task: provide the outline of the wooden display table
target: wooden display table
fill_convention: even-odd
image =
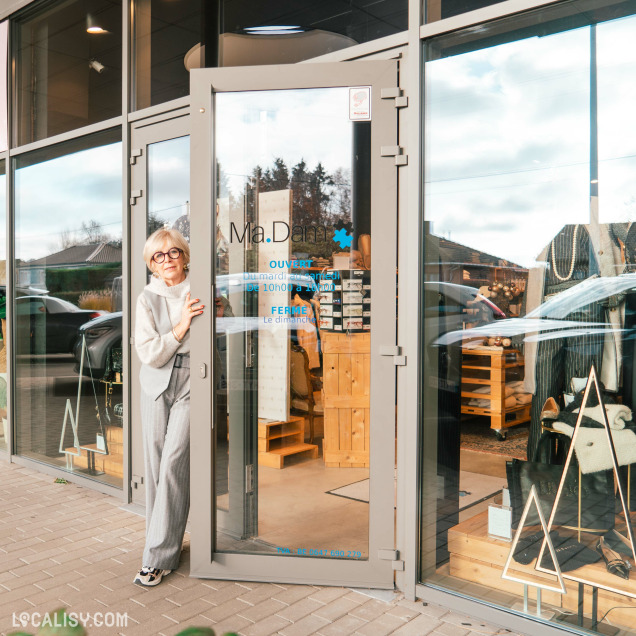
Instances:
[[[287,421],[273,421],[258,419],[258,464],[279,469],[283,468],[285,458],[294,455],[305,454],[313,459],[318,458],[318,445],[304,443],[305,421],[303,417],[293,416]]]
[[[506,436],[501,432],[507,428],[526,422],[530,420],[530,404],[523,404],[505,408],[505,388],[507,371],[513,369],[524,367],[524,358],[516,349],[497,347],[485,347],[471,348],[463,347],[462,351],[461,394],[462,399],[461,413],[491,417],[491,427],[501,438]],[[486,407],[469,406],[464,398],[489,400],[490,405]],[[490,393],[479,393],[466,387],[480,385],[490,387]]]
[[[76,456],[77,449],[72,446],[64,449],[70,454],[65,455],[70,468],[88,469],[116,477],[123,478],[123,427],[115,425],[105,425],[105,431],[108,450],[108,454],[104,454],[98,450],[97,444],[84,444],[80,452],[80,456]]]
[[[488,536],[487,518],[488,512],[484,511],[450,529],[448,533],[448,549],[450,553],[450,574],[458,578],[523,597],[523,584],[502,579],[501,575],[512,544],[506,541],[494,539]],[[636,594],[636,579],[625,580],[607,572],[605,564],[602,560],[569,572],[571,576],[584,579],[614,588],[616,593],[598,588],[598,613],[600,618],[611,608],[612,623],[632,630],[636,613],[636,599],[624,594]],[[572,613],[577,614],[579,586],[578,582],[564,579],[567,594],[561,594],[547,590],[543,590],[543,601]],[[534,570],[535,561],[525,567],[512,560],[509,573],[523,579],[535,579],[551,585],[555,584],[556,576]],[[587,614],[592,607],[592,587],[585,586],[584,607]],[[597,538],[589,533],[583,533],[582,541],[590,541],[592,549]],[[537,527],[525,527],[523,534],[541,530]],[[561,535],[576,535],[561,528],[556,528]],[[619,517],[616,524],[620,527]]]
[[[323,358],[324,428],[323,458],[327,467],[369,467],[370,405],[370,333],[356,333],[350,334],[321,331]]]

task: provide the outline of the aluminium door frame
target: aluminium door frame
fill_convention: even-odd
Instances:
[[[141,389],[139,381],[140,361],[134,350],[134,330],[136,306],[136,300],[147,282],[146,278],[147,270],[142,255],[147,229],[149,169],[148,162],[148,149],[151,145],[190,135],[189,116],[189,109],[185,108],[130,123],[130,146],[131,150],[130,163],[130,248],[131,252],[130,273],[130,310],[131,320],[130,335],[131,349],[128,385],[130,389],[131,414],[129,431],[130,482],[125,486],[130,494],[128,500],[133,507],[145,507],[145,477],[140,415],[140,393]]]
[[[203,69],[191,71],[191,167],[192,253],[191,286],[206,307],[213,309],[215,265],[214,251],[215,221],[211,213],[216,197],[214,139],[214,93],[352,86],[372,86],[372,149],[373,155],[371,181],[372,252],[376,253],[372,268],[373,289],[383,290],[383,301],[372,304],[371,357],[371,409],[369,559],[357,561],[214,552],[215,534],[213,435],[214,393],[212,389],[214,313],[210,311],[192,325],[191,392],[191,576],[222,579],[393,588],[395,552],[394,520],[395,414],[396,379],[394,354],[397,342],[396,310],[397,216],[397,164],[395,156],[388,156],[398,143],[398,121],[394,90],[381,95],[383,89],[395,89],[398,85],[398,62],[393,60],[322,64]]]

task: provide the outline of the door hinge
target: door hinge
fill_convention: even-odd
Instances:
[[[245,493],[248,494],[254,491],[254,481],[253,468],[254,468],[253,464],[249,464],[245,466]]]
[[[131,193],[130,201],[130,205],[136,205],[136,200],[144,195],[142,190],[132,190]]]
[[[130,337],[129,340],[130,344],[133,345],[135,344],[135,340],[134,337]]]
[[[132,149],[131,152],[129,161],[131,165],[135,165],[138,157],[140,157],[144,154],[142,149]]]
[[[400,346],[380,346],[380,356],[386,356],[393,357],[394,365],[399,366],[406,366],[406,356],[402,354],[402,350]]]
[[[392,569],[398,571],[404,571],[404,561],[399,559],[399,551],[392,549],[380,549],[378,552],[378,560],[392,561]]]
[[[390,87],[381,89],[381,99],[391,99],[399,97],[403,95],[403,90],[398,87]]]
[[[131,487],[132,488],[137,489],[139,484],[140,485],[144,483],[143,476],[137,475],[132,475],[132,478],[130,483]]]
[[[380,154],[384,157],[394,157],[395,165],[399,166],[408,165],[408,155],[404,153],[404,149],[400,146],[382,146]]]
[[[408,97],[403,95],[403,90],[397,87],[393,87],[391,88],[387,88],[381,89],[381,99],[394,99],[394,104],[395,108],[403,108],[408,107]]]
[[[245,330],[245,368],[254,368],[254,353],[253,332],[250,330]]]

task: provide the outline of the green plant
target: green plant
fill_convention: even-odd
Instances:
[[[108,288],[111,285],[114,278],[121,275],[121,265],[91,265],[91,266],[72,268],[48,269],[46,273],[46,281],[47,287],[51,295],[58,296],[61,291],[63,293],[74,292],[78,293],[89,290]]]
[[[104,310],[111,311],[112,307],[112,296],[110,290],[106,289],[107,290],[89,291],[82,292],[79,296],[78,304],[81,309]]]
[[[213,629],[205,627],[189,627],[174,636],[215,636],[215,633]],[[222,636],[238,636],[235,632],[227,632]]]

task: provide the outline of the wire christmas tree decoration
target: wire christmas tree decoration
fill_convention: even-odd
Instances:
[[[501,578],[533,586],[538,588],[552,591],[563,594],[566,593],[563,577],[558,562],[555,549],[554,548],[540,503],[535,484],[531,489],[518,525],[513,542],[502,573]],[[557,575],[558,585],[540,584],[533,580],[524,579],[509,573],[509,569],[522,531],[523,530],[526,518],[533,503],[536,507],[539,517],[544,536],[541,552],[535,564],[535,570],[539,570],[538,566],[544,552],[543,547],[547,544],[555,568],[555,572],[546,572]]]
[[[569,468],[575,451],[576,441],[581,425],[592,386],[595,387],[602,417],[602,426],[605,431],[610,453],[617,489],[620,499],[633,558],[636,564],[636,547],[631,519],[624,490],[619,473],[619,466],[610,426],[602,396],[595,367],[591,366],[589,375],[576,423],[573,432],[570,446],[557,492],[547,526],[544,530],[544,537],[535,567],[539,571],[551,574],[560,574],[558,563],[554,558],[552,544],[548,546],[556,564],[556,570],[550,570],[540,565],[542,560],[560,501]],[[578,576],[568,573],[564,573],[562,578],[631,597],[636,599],[636,585],[634,591],[630,591],[625,587],[616,587],[598,580],[594,581],[582,576]],[[587,565],[578,569],[584,570],[592,566]],[[527,503],[524,515],[529,505]]]

